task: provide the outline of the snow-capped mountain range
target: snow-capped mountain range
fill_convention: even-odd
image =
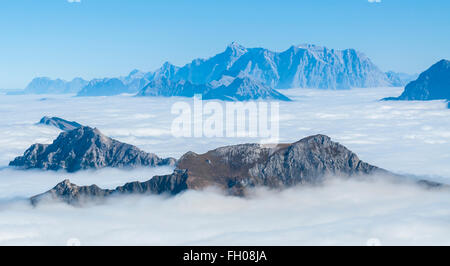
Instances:
[[[111,95],[126,93],[136,94],[140,96],[191,96],[195,93],[201,93],[207,98],[243,100],[258,98],[286,98],[276,89],[299,88],[337,89],[348,89],[354,87],[402,86],[403,82],[399,74],[392,72],[384,73],[364,54],[353,49],[337,50],[319,46],[306,44],[291,47],[285,51],[277,52],[262,48],[248,48],[233,42],[221,53],[207,59],[196,59],[180,68],[167,62],[154,72],[142,72],[134,69],[128,76],[115,78],[94,79],[78,90],[78,96],[88,96]],[[35,91],[44,92],[49,87],[43,84],[41,89]],[[227,88],[233,84],[233,88]],[[238,83],[240,88],[236,89]]]

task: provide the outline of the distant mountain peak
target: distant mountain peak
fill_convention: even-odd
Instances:
[[[326,48],[326,47],[314,44],[304,43],[300,44],[296,46],[298,48],[305,49],[322,50]]]
[[[31,202],[35,205],[44,200],[60,200],[69,204],[82,205],[85,201],[100,200],[112,195],[135,194],[160,194],[165,193],[173,195],[189,190],[201,190],[211,186],[221,189],[226,193],[236,196],[246,196],[251,189],[257,187],[266,187],[276,189],[284,189],[298,185],[313,184],[322,184],[332,176],[347,178],[367,178],[375,174],[395,177],[389,172],[360,160],[357,155],[342,145],[331,140],[327,135],[316,135],[299,140],[294,143],[268,145],[252,144],[242,144],[230,146],[220,147],[203,154],[187,152],[177,161],[176,168],[171,175],[161,176],[156,176],[145,182],[133,182],[120,186],[113,190],[101,189],[94,185],[81,187],[71,183],[67,180],[63,181],[47,192],[31,198]]]
[[[419,75],[417,79],[409,83],[405,88],[402,94],[398,97],[389,97],[382,100],[445,100],[450,101],[450,61],[443,59],[433,65],[425,71]]]
[[[248,51],[245,47],[241,45],[236,42],[231,42],[227,47],[226,52],[231,52],[234,57],[237,58],[241,56],[247,52]],[[235,60],[232,59],[231,61],[233,61],[230,63],[234,63]]]
[[[181,67],[176,66],[167,61],[156,71],[145,73],[134,69],[128,76],[108,79],[97,79],[87,85],[79,81],[72,85],[73,90],[59,89],[65,87],[63,80],[50,81],[43,79],[34,81],[26,92],[52,93],[56,91],[73,91],[77,87],[80,96],[107,96],[125,93],[137,93],[152,81],[157,80],[163,77],[175,82],[185,80],[196,86],[216,83],[220,84],[223,76],[227,76],[235,78],[240,77],[244,74],[252,79],[260,81],[266,86],[276,89],[297,88],[346,89],[357,87],[376,87],[391,86],[400,82],[395,76],[384,73],[364,54],[353,49],[337,50],[313,44],[301,44],[280,52],[276,52],[263,48],[247,48],[236,42],[231,42],[224,51],[206,59],[195,59]]]
[[[69,172],[73,172],[84,169],[98,169],[107,167],[130,168],[135,167],[165,165],[173,165],[175,160],[171,158],[163,159],[152,153],[147,153],[132,145],[124,143],[108,137],[101,133],[98,129],[85,126],[83,126],[67,132],[63,132],[54,140],[52,144],[35,144],[25,151],[24,155],[16,158],[9,165],[25,169],[30,169],[35,168],[47,170],[57,170],[64,169]]]
[[[227,49],[228,48],[236,50],[245,50],[246,48],[237,42],[236,41],[232,41],[229,45],[228,43]]]

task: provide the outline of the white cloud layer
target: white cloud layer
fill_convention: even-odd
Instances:
[[[187,151],[204,152],[219,146],[247,142],[258,142],[258,139],[212,139],[204,138],[178,139],[171,136],[170,129],[173,116],[170,112],[171,104],[181,99],[140,98],[123,96],[111,97],[77,98],[62,96],[0,96],[0,169],[0,222],[0,244],[53,244],[64,245],[69,238],[79,238],[82,244],[296,244],[364,244],[370,238],[379,238],[382,244],[449,244],[449,194],[425,191],[406,185],[402,186],[383,183],[335,182],[323,188],[298,188],[279,193],[260,191],[252,200],[226,197],[214,192],[189,192],[171,199],[159,197],[136,197],[112,199],[106,204],[81,209],[63,205],[48,205],[33,209],[20,200],[45,191],[67,177],[79,185],[95,184],[111,188],[129,181],[148,180],[152,175],[170,173],[172,168],[147,168],[130,171],[107,169],[95,172],[85,171],[73,174],[37,171],[19,171],[5,168],[10,160],[19,155],[34,142],[49,143],[60,133],[57,129],[33,125],[44,115],[57,116],[99,128],[105,134],[162,156],[178,157]],[[294,89],[283,92],[296,101],[280,104],[280,137],[283,142],[296,141],[306,136],[319,133],[326,134],[354,151],[365,161],[398,173],[426,175],[431,179],[450,183],[450,112],[442,101],[420,102],[379,102],[379,98],[401,94],[401,88],[375,88],[344,91],[305,90]]]
[[[369,239],[378,239],[382,245],[401,245],[438,244],[449,245],[450,228],[448,222],[450,211],[447,207],[450,203],[449,193],[424,191],[416,187],[405,185],[395,185],[382,182],[371,183],[337,180],[323,187],[312,187],[295,188],[280,192],[274,192],[259,190],[249,199],[224,196],[214,191],[201,192],[191,191],[172,198],[155,196],[139,197],[121,197],[113,199],[102,205],[77,208],[61,204],[42,205],[35,209],[23,203],[18,202],[0,205],[0,244],[7,245],[32,244],[43,245],[65,245],[69,239],[78,239],[82,245],[340,245],[365,245]]]

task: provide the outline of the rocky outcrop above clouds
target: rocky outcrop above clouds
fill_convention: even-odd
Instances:
[[[76,93],[89,83],[87,81],[81,78],[75,78],[71,81],[66,81],[61,79],[57,79],[53,80],[47,77],[40,77],[32,80],[22,92],[21,90],[21,94],[57,94]],[[13,94],[18,94],[17,92]]]
[[[164,176],[156,176],[146,182],[133,182],[112,190],[104,190],[94,186],[82,187],[72,184],[66,180],[51,190],[32,199],[33,203],[37,203],[40,199],[55,199],[70,203],[78,203],[86,199],[101,199],[110,195],[131,194],[158,194],[167,193],[173,195],[189,189],[200,190],[212,186],[220,188],[228,194],[238,196],[245,196],[250,188],[261,187],[266,187],[274,189],[281,189],[303,184],[321,184],[328,177],[335,176],[350,178],[368,177],[375,174],[390,176],[395,176],[385,170],[361,161],[357,155],[338,143],[323,135],[315,135],[290,144],[267,145],[253,144],[246,144],[223,147],[201,154],[189,152],[184,155],[177,161],[176,168],[173,174]]]
[[[171,158],[163,159],[152,153],[145,152],[132,145],[121,142],[108,137],[102,134],[98,129],[82,126],[71,131],[61,133],[55,141],[51,144],[35,144],[25,151],[24,155],[14,159],[9,165],[24,169],[30,169],[35,168],[47,170],[66,170],[69,172],[73,172],[84,169],[98,169],[108,167],[129,168],[145,166],[174,165],[175,159]]]
[[[180,68],[167,62],[154,72],[144,72],[134,69],[128,76],[113,78],[95,79],[89,82],[80,83],[81,87],[73,86],[72,93],[77,88],[78,96],[108,96],[126,93],[137,94],[141,96],[186,96],[199,91],[204,94],[212,88],[223,86],[228,86],[231,82],[222,83],[229,78],[237,82],[239,77],[249,79],[271,90],[270,95],[277,94],[276,89],[297,88],[345,89],[357,87],[400,86],[405,79],[404,75],[392,72],[384,73],[364,54],[353,49],[338,50],[309,44],[293,46],[283,52],[277,52],[262,48],[248,48],[233,42],[223,52],[206,59],[196,59]],[[35,91],[50,93],[54,91],[53,87],[59,87],[63,85],[50,85],[44,80],[35,80],[28,86]],[[255,92],[251,90],[242,94],[251,95]],[[230,95],[222,95],[217,98],[230,98]],[[264,93],[258,98],[263,98],[268,95]],[[240,98],[236,95],[231,98]],[[56,91],[68,91],[58,89]]]
[[[38,124],[41,125],[46,125],[55,127],[64,131],[70,131],[80,127],[82,127],[82,125],[74,121],[68,121],[61,118],[56,117],[52,117],[44,116],[39,122]]]
[[[391,97],[383,99],[385,100],[450,100],[450,61],[446,60],[442,60],[432,66],[427,70],[425,72],[421,73],[417,80],[410,82],[405,88],[404,92],[398,97]]]
[[[196,85],[186,80],[173,81],[164,77],[151,82],[138,93],[137,96],[159,96],[168,97],[173,96],[192,97],[197,94],[202,95],[203,99],[212,100],[212,99],[228,101],[244,101],[260,99],[266,99],[287,101],[291,100],[288,97],[277,91],[271,88],[266,86],[260,82],[247,77],[241,78],[233,78],[226,82],[222,80],[213,84],[206,84]]]

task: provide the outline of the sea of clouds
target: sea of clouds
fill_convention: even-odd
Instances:
[[[260,141],[247,138],[176,138],[171,135],[171,124],[176,115],[171,114],[171,104],[181,100],[190,103],[191,99],[175,98],[142,98],[126,96],[84,98],[64,96],[12,96],[0,95],[0,240],[0,244],[48,244],[65,245],[69,239],[77,239],[84,245],[105,244],[109,245],[130,244],[159,245],[192,244],[283,245],[312,244],[365,245],[369,239],[377,239],[383,244],[449,244],[450,229],[450,193],[424,190],[415,186],[388,183],[384,181],[368,182],[335,180],[322,187],[293,188],[282,192],[258,190],[248,199],[228,197],[213,189],[201,192],[190,191],[172,198],[163,196],[123,197],[110,199],[104,204],[76,208],[62,204],[51,204],[32,208],[25,198],[44,192],[66,178],[79,185],[96,184],[105,188],[113,188],[126,182],[149,180],[152,176],[170,173],[171,167],[145,168],[130,170],[107,169],[74,173],[15,170],[7,167],[9,161],[21,154],[33,143],[49,143],[61,133],[55,128],[35,125],[43,115],[56,116],[98,128],[106,135],[164,157],[171,156],[177,158],[189,150],[199,153],[224,145]],[[280,103],[280,136],[282,142],[292,142],[313,134],[325,134],[357,153],[362,160],[397,173],[425,177],[432,180],[450,183],[450,112],[442,101],[420,102],[380,102],[380,98],[399,94],[402,88],[374,88],[337,91],[295,89],[282,91],[294,102]]]

